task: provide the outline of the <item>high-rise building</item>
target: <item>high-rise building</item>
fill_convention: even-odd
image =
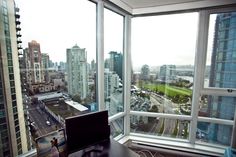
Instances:
[[[28,69],[28,83],[31,84],[39,83],[44,82],[43,74],[42,73],[42,56],[40,48],[40,44],[33,40],[34,41],[29,42],[28,44],[28,48],[24,49],[24,52],[27,60],[26,61],[28,64],[27,71]]]
[[[91,72],[93,75],[96,71],[96,64],[95,60],[92,60],[91,63]]]
[[[104,74],[104,87],[105,85],[104,90],[105,98],[108,98],[111,94],[115,92],[115,90],[119,88],[119,78],[118,74],[115,73],[111,71],[108,70],[110,69],[105,69]]]
[[[104,95],[105,99],[106,109],[109,110],[109,114],[112,115],[117,113],[120,106],[122,106],[122,92],[119,92],[120,79],[118,75],[114,72],[109,70],[110,69],[105,69],[104,74]]]
[[[0,34],[1,38],[0,43],[0,156],[8,157],[12,156],[16,156],[20,154],[24,153],[28,151],[27,144],[26,122],[24,112],[21,87],[18,54],[18,50],[22,48],[20,45],[21,41],[17,37],[21,36],[19,32],[21,30],[19,18],[20,18],[19,9],[15,7],[15,4],[13,0],[0,0],[0,16],[1,14],[0,22]]]
[[[64,72],[66,68],[66,63],[61,61],[59,64],[60,68],[61,69],[59,70]]]
[[[67,49],[67,63],[68,87],[68,93],[73,96],[74,95],[79,94],[79,95],[81,98],[82,99],[86,98],[88,93],[88,84],[87,65],[87,53],[84,47],[84,49],[83,49],[76,45],[71,48]]]
[[[160,67],[160,72],[159,76],[160,80],[164,80],[162,81],[169,80],[174,80],[176,76],[176,66],[174,65],[164,65]]]
[[[150,70],[149,66],[145,64],[145,65],[142,66],[141,71],[141,76],[140,76],[142,80],[149,80],[150,76]]]
[[[122,65],[123,57],[121,53],[118,53],[114,51],[110,51],[112,52],[109,52],[110,56],[109,63],[109,70],[114,72],[117,73],[121,80],[122,80],[123,76],[122,78],[122,73],[123,69],[122,71],[123,66]]]
[[[213,49],[211,61],[210,77],[209,84],[210,87],[223,88],[236,88],[236,42],[235,38],[236,34],[236,12],[231,13],[226,13],[218,14],[216,18],[214,39],[213,44]],[[234,97],[229,97],[221,96],[215,97],[209,97],[208,102],[208,112],[210,117],[214,117],[223,119],[234,120],[234,114],[235,110],[236,98]],[[212,131],[210,139],[217,141],[221,143],[229,145],[230,143],[231,135],[232,131],[232,127],[212,124]]]
[[[41,61],[42,68],[41,66],[42,72],[42,74],[44,82],[48,83],[50,81],[49,78],[48,70],[49,68],[49,55],[45,53],[42,53],[41,56],[42,58],[41,59],[42,63]]]

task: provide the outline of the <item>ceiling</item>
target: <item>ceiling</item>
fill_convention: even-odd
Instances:
[[[158,6],[171,5],[175,4],[186,3],[198,1],[204,1],[202,0],[119,0],[121,1],[130,7],[130,8],[135,9],[139,8],[154,7]]]
[[[236,5],[236,0],[109,0],[109,1],[122,8],[128,12],[134,15],[139,15],[151,13],[158,13],[176,11],[205,8],[210,7],[214,7],[226,5],[230,5],[234,4],[235,7]]]

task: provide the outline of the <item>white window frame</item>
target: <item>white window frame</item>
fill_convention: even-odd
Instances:
[[[198,11],[199,15],[198,34],[196,47],[195,60],[194,81],[193,96],[191,114],[190,116],[186,115],[165,114],[161,113],[155,113],[135,111],[130,111],[130,92],[129,94],[131,82],[130,79],[131,74],[129,73],[131,68],[131,40],[130,42],[131,34],[131,16],[127,16],[127,19],[125,19],[125,26],[128,29],[125,29],[124,42],[124,54],[125,58],[124,65],[124,69],[125,74],[124,81],[125,85],[124,86],[124,119],[125,123],[124,130],[124,135],[129,137],[129,139],[136,140],[141,137],[150,141],[150,138],[155,139],[159,139],[152,143],[158,144],[162,139],[168,146],[171,142],[175,141],[177,145],[181,141],[186,144],[186,148],[190,148],[195,149],[199,147],[198,149],[207,151],[210,147],[212,151],[220,154],[224,151],[225,147],[209,143],[201,143],[196,140],[197,122],[206,122],[233,126],[235,120],[227,120],[215,118],[206,117],[202,117],[198,116],[199,102],[200,96],[205,94],[209,95],[232,96],[236,96],[234,88],[232,94],[227,91],[229,89],[209,88],[204,88],[204,76],[207,51],[208,41],[208,36],[209,18],[210,14],[220,12],[231,11],[235,11],[235,8],[228,8],[224,9],[220,8],[221,9],[216,9],[202,10]],[[161,117],[171,119],[185,120],[190,121],[190,126],[189,139],[185,140],[169,138],[165,137],[153,136],[130,132],[130,115],[142,116],[155,117]],[[116,116],[118,118],[122,117],[119,115],[114,115],[111,120],[116,120]]]

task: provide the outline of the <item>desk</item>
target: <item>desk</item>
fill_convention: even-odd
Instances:
[[[99,146],[103,146],[103,151],[101,152],[94,152],[88,153],[83,156],[83,150],[81,151],[76,152],[69,155],[69,157],[139,157],[139,155],[125,146],[119,143],[111,138],[110,140],[104,141],[99,143]]]

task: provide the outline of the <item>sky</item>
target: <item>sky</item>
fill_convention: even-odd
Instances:
[[[88,61],[89,63],[92,59],[96,59],[96,5],[88,0],[72,0],[68,1],[56,0],[15,0],[19,8],[20,8],[23,48],[27,47],[30,41],[35,40],[40,44],[42,53],[48,53],[52,61],[66,61],[66,49],[71,48],[76,44],[82,48],[86,48]],[[166,64],[185,65],[193,65],[195,54],[195,48],[197,36],[198,18],[198,13],[188,13],[184,14],[169,15],[133,18],[132,21],[131,43],[132,61],[133,66],[140,66],[146,64],[150,66],[154,66]],[[105,8],[104,15],[104,55],[107,59],[109,51],[113,51],[122,52],[123,42],[123,16],[117,14]]]
[[[20,9],[22,33],[22,39],[24,48],[28,46],[28,42],[35,40],[40,44],[41,52],[49,54],[51,60],[56,61],[66,61],[66,48],[72,48],[76,44],[81,48],[86,48],[87,52],[88,58],[94,58],[95,60],[96,52],[96,7],[94,3],[89,3],[85,0],[70,0],[70,3],[60,0],[18,0],[17,3]]]

